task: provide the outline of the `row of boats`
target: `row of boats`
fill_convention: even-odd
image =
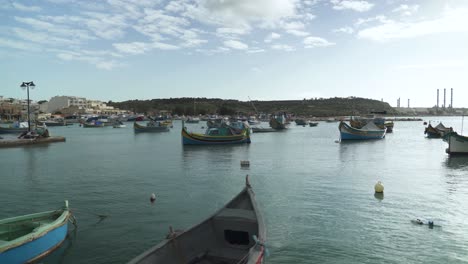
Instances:
[[[454,131],[452,127],[445,127],[441,122],[434,127],[429,123],[424,132],[428,138],[438,138],[443,140],[448,143],[448,148],[445,150],[447,154],[453,155],[468,154],[468,137],[461,135]]]
[[[265,247],[266,233],[266,228],[247,175],[245,187],[231,200],[224,206],[205,220],[184,231],[169,229],[169,233],[163,241],[140,254],[128,263],[132,264],[163,264],[170,263],[193,264],[219,264],[226,263],[261,264],[268,251]],[[60,209],[4,219],[0,221],[0,263],[10,264],[29,263],[37,261],[58,248],[65,241],[69,228],[69,223],[77,224],[67,202],[65,201],[65,206]]]

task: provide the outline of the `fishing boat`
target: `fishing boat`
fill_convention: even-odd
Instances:
[[[113,124],[113,128],[124,128],[127,126],[121,121],[115,121]]]
[[[303,119],[295,119],[295,121],[296,125],[300,125],[304,126],[307,125],[307,121]]]
[[[318,126],[318,122],[310,122],[309,125],[311,127],[313,127]]]
[[[373,122],[370,122],[360,129],[354,128],[342,121],[341,121],[339,125],[340,136],[341,140],[360,140],[377,139],[381,139],[385,137],[386,132],[386,128],[382,129],[378,128]]]
[[[68,201],[65,201],[65,205],[62,209],[4,219],[0,221],[0,263],[10,264],[34,262],[48,254],[60,246],[65,239],[68,232],[68,224],[69,220],[73,219],[68,207]]]
[[[350,126],[354,128],[360,129],[366,125],[367,123],[372,122],[379,128],[382,129],[387,128],[386,133],[393,133],[394,123],[393,121],[387,121],[385,118],[381,117],[370,117],[366,118],[356,117],[351,117],[349,121],[350,122]]]
[[[141,132],[165,132],[169,131],[169,127],[166,125],[165,125],[158,121],[151,121],[147,123],[146,126],[138,124],[137,122],[134,122],[134,132],[140,133]]]
[[[99,121],[94,121],[94,120],[90,122],[86,122],[82,124],[84,128],[101,128],[105,126],[105,124],[104,123]]]
[[[269,123],[271,128],[279,130],[286,129],[286,117],[283,115],[274,115],[276,116],[272,116]]]
[[[424,134],[426,134],[427,138],[440,138],[442,137],[439,131],[436,129],[430,124],[425,128]]]
[[[449,128],[446,127],[441,123],[434,127],[429,123],[429,125],[425,128],[425,132],[424,132],[427,136],[429,138],[441,138],[445,135],[451,132],[453,132],[453,130],[451,127]]]
[[[250,264],[262,264],[266,253],[265,243],[266,235],[266,228],[264,224],[262,215],[255,199],[255,195],[249,182],[247,175],[245,188],[236,196],[223,207],[207,219],[185,231],[174,232],[171,228],[165,240],[146,251],[129,262],[129,264],[164,264],[168,263],[189,264],[235,264],[239,263]]]
[[[15,123],[8,126],[9,127],[4,127],[0,126],[0,134],[18,134],[23,132],[28,131],[28,123],[26,122],[15,122]]]
[[[65,120],[63,119],[49,119],[47,120],[41,121],[37,121],[38,124],[43,126],[44,125],[48,126],[46,127],[55,126],[66,126],[67,124]]]
[[[250,128],[245,127],[241,129],[230,127],[232,126],[227,125],[217,128],[208,128],[204,134],[189,132],[183,122],[182,127],[182,133],[181,131],[183,145],[209,145],[232,144],[251,143],[250,136]]]
[[[251,128],[253,133],[260,133],[277,132],[281,130],[277,130],[272,128],[256,127],[253,127]]]
[[[194,117],[188,117],[186,121],[184,122],[189,123],[198,123],[200,122],[200,118]]]
[[[448,148],[446,149],[446,153],[452,155],[464,155],[468,154],[468,137],[460,135],[456,132],[449,132],[444,136],[444,140],[448,143]]]

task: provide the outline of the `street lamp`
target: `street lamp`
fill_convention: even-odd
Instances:
[[[31,82],[24,82],[19,86],[22,88],[27,90],[27,109],[28,127],[28,132],[32,131],[31,130],[30,119],[30,107],[29,92],[29,88],[34,89],[35,87],[35,85],[32,80]]]

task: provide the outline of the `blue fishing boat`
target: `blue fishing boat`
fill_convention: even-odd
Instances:
[[[341,140],[360,140],[377,139],[381,139],[385,137],[386,133],[386,128],[382,129],[378,128],[373,122],[370,122],[360,129],[358,129],[354,128],[342,121],[341,121],[339,125],[340,136]]]
[[[0,221],[0,263],[16,264],[33,262],[45,256],[60,246],[65,239],[68,232],[68,222],[72,216],[68,206],[68,201],[65,201],[65,205],[62,209],[4,219]]]
[[[187,130],[184,123],[183,123],[181,132],[183,145],[211,145],[228,144],[232,144],[251,143],[250,136],[250,128],[246,127],[242,128],[242,129],[225,125],[221,127],[215,128],[208,128],[204,134],[189,132]]]

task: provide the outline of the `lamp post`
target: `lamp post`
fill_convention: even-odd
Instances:
[[[29,92],[29,88],[34,89],[35,87],[35,85],[32,80],[31,82],[24,82],[19,86],[22,88],[27,90],[27,109],[28,127],[28,132],[32,131],[31,130],[30,119],[30,107]]]

